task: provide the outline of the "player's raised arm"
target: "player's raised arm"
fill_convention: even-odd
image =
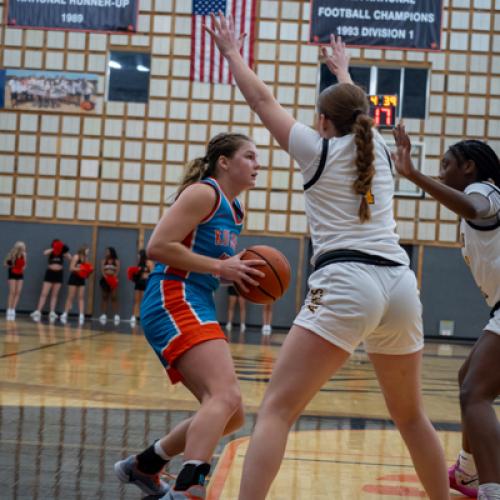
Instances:
[[[346,47],[340,36],[336,38],[332,33],[330,36],[330,46],[331,50],[328,50],[326,46],[321,46],[321,51],[324,61],[331,73],[335,75],[340,83],[349,83],[354,84],[348,71],[350,59],[350,54],[346,51]]]
[[[240,50],[244,35],[236,38],[232,16],[225,17],[221,12],[217,18],[213,13],[214,29],[204,27],[213,38],[222,55],[227,59],[231,71],[241,92],[249,105],[257,114],[267,128],[283,149],[287,151],[290,131],[295,123],[294,117],[278,103],[266,85],[248,66],[241,55]]]
[[[395,128],[393,132],[396,145],[396,152],[393,156],[395,167],[398,173],[411,181],[449,209],[465,219],[473,220],[487,213],[489,209],[489,203],[483,196],[475,195],[468,195],[441,182],[439,182],[416,169],[411,160],[411,143],[403,123],[399,123]]]

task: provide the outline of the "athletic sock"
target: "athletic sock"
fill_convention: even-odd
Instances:
[[[478,494],[478,500],[500,500],[500,483],[483,483],[485,484],[480,484]]]
[[[175,488],[176,491],[186,491],[190,487],[194,485],[204,485],[206,477],[210,471],[210,464],[195,460],[191,460],[184,462],[182,469],[177,477]]]
[[[460,469],[465,473],[470,476],[477,476],[477,470],[475,462],[472,454],[467,452],[462,449],[459,454],[458,460]]]
[[[164,468],[168,461],[166,460],[156,453],[155,448],[156,443],[155,443],[142,452],[136,456],[137,464],[137,468],[142,472],[146,474],[157,474]]]
[[[166,461],[169,461],[172,457],[167,454],[162,447],[160,443],[160,440],[157,440],[154,444],[154,450],[157,455]]]

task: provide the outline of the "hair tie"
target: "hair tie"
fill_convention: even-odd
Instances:
[[[356,121],[357,117],[361,114],[364,114],[362,110],[358,109],[357,109],[353,111],[352,117],[353,121]]]

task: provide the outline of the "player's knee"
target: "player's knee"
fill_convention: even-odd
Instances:
[[[485,384],[474,383],[469,381],[465,378],[460,387],[460,393],[459,398],[462,411],[466,410],[469,407],[477,403],[488,402],[492,402],[498,395],[498,390],[493,390]]]
[[[228,387],[223,391],[221,391],[212,397],[216,398],[220,405],[223,406],[229,415],[234,415],[243,404],[242,399],[241,393],[237,384],[233,384],[232,386]]]
[[[420,424],[422,418],[426,418],[424,413],[422,409],[415,405],[408,406],[404,405],[404,406],[390,408],[390,413],[393,420],[398,429],[402,430],[406,429],[410,429],[415,426]]]
[[[259,411],[259,419],[265,419],[269,417],[274,418],[278,418],[289,426],[290,428],[302,412],[302,408],[297,408],[296,406],[285,400],[278,395],[269,394],[264,400]]]

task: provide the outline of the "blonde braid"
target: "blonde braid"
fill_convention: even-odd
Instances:
[[[369,199],[372,183],[375,172],[375,168],[374,163],[375,159],[372,127],[374,122],[367,114],[361,113],[357,116],[353,127],[354,139],[356,146],[356,157],[355,162],[358,173],[358,178],[354,181],[353,188],[356,193],[362,195],[362,197],[358,213],[362,223],[370,220],[371,214],[370,215]]]

